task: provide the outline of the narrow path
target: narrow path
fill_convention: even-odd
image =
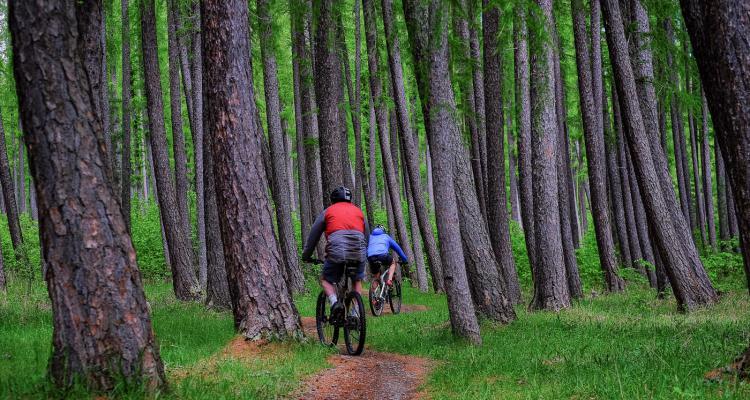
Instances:
[[[435,361],[420,357],[378,352],[367,349],[361,356],[331,355],[328,360],[332,367],[308,378],[294,398],[309,400],[368,399],[387,400],[426,399],[430,398],[425,391],[420,391]],[[303,317],[302,322],[305,334],[317,340],[317,335],[314,317]],[[426,311],[427,307],[420,305],[403,305],[402,312]]]

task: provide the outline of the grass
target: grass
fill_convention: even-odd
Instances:
[[[750,385],[736,382],[708,383],[703,378],[704,373],[727,364],[750,343],[750,300],[746,293],[740,256],[728,252],[705,256],[704,262],[716,286],[725,293],[718,305],[686,315],[678,313],[674,300],[657,300],[639,277],[627,270],[622,273],[631,282],[625,294],[590,297],[557,314],[542,312],[528,313],[523,306],[517,308],[518,320],[505,327],[482,321],[483,346],[473,347],[451,336],[445,296],[421,293],[406,287],[405,303],[428,305],[429,311],[368,319],[368,342],[369,349],[422,356],[436,360],[438,366],[430,375],[426,386],[433,399],[520,399],[533,398],[608,399],[652,398],[657,399],[750,398]],[[156,259],[139,256],[139,262],[148,264],[147,296],[152,307],[152,319],[170,385],[168,390],[157,397],[171,399],[265,399],[291,396],[305,378],[326,367],[331,351],[311,341],[300,343],[272,343],[243,355],[227,352],[235,337],[230,313],[208,310],[200,304],[176,302],[169,282],[158,278],[163,268]],[[20,268],[11,268],[8,294],[0,294],[0,398],[93,398],[79,387],[63,392],[53,387],[45,376],[51,345],[51,311],[45,286],[37,279],[30,294],[26,295],[26,277]],[[588,234],[577,254],[587,294],[602,292],[593,236]],[[513,230],[513,245],[520,277],[525,289],[531,288],[527,262],[518,229]],[[314,281],[315,271],[308,271],[310,292],[297,298],[298,309],[303,316],[312,316],[318,289]],[[143,398],[139,388],[117,387],[111,398]]]

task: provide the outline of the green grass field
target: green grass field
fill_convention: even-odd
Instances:
[[[747,345],[750,322],[750,301],[745,293],[735,292],[725,294],[717,306],[688,315],[677,313],[674,302],[656,300],[651,292],[639,287],[631,287],[626,294],[596,297],[579,302],[572,309],[558,313],[527,313],[521,306],[518,310],[518,320],[509,326],[499,326],[486,322],[482,325],[484,345],[476,348],[451,337],[444,297],[406,290],[405,302],[429,306],[429,311],[368,319],[368,346],[372,349],[428,357],[438,361],[426,384],[433,399],[560,398],[582,399],[683,398],[750,398],[750,387],[743,383],[709,383],[703,380],[704,372],[726,364]],[[230,314],[207,310],[199,304],[182,304],[173,299],[169,283],[152,283],[147,284],[147,293],[153,308],[153,322],[170,383],[170,391],[158,396],[164,398],[203,399],[255,398],[260,399],[283,397],[294,392],[305,377],[325,367],[330,351],[314,342],[267,345],[260,353],[238,358],[221,354],[234,335]],[[12,285],[7,295],[0,299],[0,398],[78,398],[91,396],[79,389],[61,393],[47,383],[45,376],[51,333],[51,314],[44,287],[36,285],[31,296],[25,297],[25,285]],[[300,313],[312,316],[315,292],[298,298]],[[138,398],[143,394],[136,388],[121,387],[115,392],[115,397]]]

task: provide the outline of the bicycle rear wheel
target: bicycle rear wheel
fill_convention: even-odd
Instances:
[[[322,344],[328,346],[334,346],[338,343],[339,328],[331,323],[329,310],[327,306],[327,297],[325,292],[321,291],[318,297],[316,307],[316,326],[319,339]]]
[[[375,287],[373,283],[372,285],[371,283],[368,294],[371,311],[374,316],[379,316],[382,314],[385,304],[383,299],[376,294],[380,286]],[[379,284],[383,284],[379,281],[378,282]]]
[[[346,322],[344,326],[345,341],[348,354],[353,355],[360,355],[364,349],[366,333],[366,327],[365,308],[361,296],[356,292],[350,292],[346,298]]]
[[[401,310],[402,300],[402,293],[401,282],[398,280],[394,280],[393,285],[389,290],[389,303],[392,314],[399,314]]]

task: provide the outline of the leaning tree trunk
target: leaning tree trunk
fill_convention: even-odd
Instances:
[[[514,37],[514,49],[516,113],[518,131],[519,195],[521,206],[521,215],[523,222],[526,248],[532,273],[536,266],[536,251],[535,236],[532,173],[530,81],[529,72],[529,51],[527,41],[529,31],[526,24],[527,7],[520,2],[515,8]]]
[[[324,194],[329,194],[337,187],[344,184],[344,176],[342,156],[340,135],[338,93],[341,76],[340,64],[335,45],[335,8],[332,0],[313,1],[314,15],[316,20],[314,65],[315,73],[315,96],[318,107],[318,122],[320,130],[319,144],[322,185]],[[329,204],[328,195],[324,200],[325,204]]]
[[[241,0],[204,0],[202,8],[202,22],[206,110],[204,114],[206,131],[213,132],[211,143],[220,222],[226,266],[232,302],[235,326],[241,334],[250,339],[277,337],[301,337],[300,319],[283,276],[283,262],[275,237],[269,199],[266,190],[268,185],[261,156],[261,134],[254,121],[255,109],[253,90],[248,77],[250,51],[247,2]]]
[[[291,202],[293,197],[289,189],[288,181],[290,177],[287,167],[284,142],[285,136],[281,126],[281,102],[279,96],[279,84],[277,76],[277,69],[276,58],[274,54],[275,42],[273,37],[270,5],[268,0],[257,0],[257,9],[259,25],[260,43],[263,65],[263,72],[267,122],[273,175],[272,184],[272,192],[275,207],[279,241],[285,267],[284,271],[288,285],[293,292],[298,293],[304,291],[304,279],[299,263],[298,247],[296,243],[292,218]]]
[[[705,93],[701,89],[702,117],[702,137],[701,144],[702,166],[702,173],[703,197],[705,201],[706,218],[709,244],[714,251],[717,245],[715,219],[713,199],[713,189],[711,171],[711,162],[709,140],[708,109]]]
[[[365,26],[365,32],[368,56],[368,65],[370,81],[370,90],[375,106],[379,140],[381,152],[381,160],[383,165],[385,182],[387,186],[394,218],[394,223],[399,241],[405,251],[408,258],[412,260],[411,247],[404,219],[400,193],[400,187],[396,167],[398,153],[392,155],[387,117],[387,109],[384,102],[382,82],[380,78],[380,67],[377,44],[375,10],[375,4],[373,0],[363,0],[363,7]]]
[[[602,87],[600,61],[599,5],[598,0],[592,0],[591,37],[593,58],[589,53],[586,30],[586,24],[582,0],[573,0],[572,7],[579,89],[586,149],[587,163],[591,192],[591,207],[594,220],[595,233],[601,269],[602,269],[607,290],[611,292],[618,292],[624,290],[624,281],[619,277],[615,254],[615,250],[608,210],[606,175],[607,170],[602,123],[602,114],[598,111],[602,96]]]
[[[500,8],[495,6],[489,8],[489,2],[485,0],[484,5],[485,9],[482,20],[483,24],[484,54],[484,80],[483,95],[486,107],[487,151],[487,217],[490,239],[495,257],[500,265],[509,299],[516,305],[522,302],[520,286],[517,276],[511,245],[509,229],[509,215],[507,210],[503,140],[502,89],[502,64],[499,44],[497,39],[499,34]],[[515,174],[511,169],[510,173]]]
[[[175,189],[171,178],[169,158],[165,128],[159,65],[158,60],[155,7],[154,0],[143,0],[141,4],[142,26],[142,46],[145,81],[145,88],[150,127],[149,136],[151,144],[155,176],[158,189],[158,201],[161,213],[170,258],[173,283],[176,297],[181,300],[196,300],[199,296],[199,288],[192,262],[189,234],[179,211]]]
[[[131,144],[132,140],[131,135],[131,82],[130,35],[129,0],[122,0],[121,5],[122,31],[121,29],[122,55],[122,129],[121,172],[121,185],[120,202],[124,220],[128,231],[130,231],[131,225]]]
[[[169,77],[169,91],[171,118],[173,151],[175,171],[175,193],[182,229],[187,232],[191,232],[187,197],[188,195],[187,160],[182,120],[181,94],[179,52],[177,42],[176,21],[176,0],[168,0],[168,21],[167,25],[168,37]],[[192,245],[190,251],[190,261],[192,265]]]
[[[620,98],[624,116],[629,128],[625,130],[634,158],[634,165],[649,220],[654,224],[655,239],[663,258],[670,282],[681,309],[690,310],[716,301],[717,295],[697,255],[697,251],[693,243],[686,243],[685,221],[679,221],[673,212],[676,208],[675,199],[665,195],[660,183],[660,179],[654,159],[638,101],[635,78],[629,58],[619,7],[615,0],[603,0],[607,36],[614,73],[614,80],[620,93]]]
[[[718,145],[721,149],[727,168],[729,186],[733,189],[733,193],[745,270],[750,288],[750,102],[747,97],[750,90],[750,46],[747,41],[738,38],[747,38],[750,33],[750,5],[746,2],[713,2],[709,4],[692,0],[681,0],[683,13],[693,47],[714,124]]]
[[[530,50],[532,57],[530,76],[532,120],[531,130],[532,142],[532,168],[534,172],[533,189],[535,243],[537,247],[536,259],[534,263],[534,295],[531,305],[531,309],[543,309],[555,311],[570,307],[570,295],[567,284],[565,264],[563,255],[558,198],[558,190],[564,190],[557,178],[557,154],[559,150],[555,104],[555,93],[554,52],[549,39],[553,32],[552,0],[536,0],[538,8],[530,8],[532,21],[538,29],[529,29]]]
[[[83,26],[97,26],[101,21],[101,4],[95,1],[46,3],[15,1],[9,3],[9,18],[14,55],[14,67],[21,117],[27,130],[26,137],[39,202],[42,250],[48,269],[46,276],[53,314],[53,341],[49,372],[57,386],[68,387],[79,381],[94,390],[110,390],[124,381],[155,390],[165,386],[165,374],[153,332],[133,246],[115,194],[111,188],[99,140],[103,131],[102,118],[92,111],[95,93],[91,90],[80,51],[82,36],[78,30]]]
[[[404,81],[398,37],[394,21],[391,0],[382,0],[383,19],[388,50],[388,60],[390,68],[391,83],[394,89],[394,97],[400,132],[400,140],[404,155],[404,176],[408,178],[409,189],[413,195],[415,212],[419,228],[419,234],[424,242],[432,275],[433,284],[436,292],[443,291],[442,266],[430,219],[429,212],[423,196],[419,160],[419,155],[417,137],[412,131],[413,126],[410,122],[404,85]],[[413,237],[418,238],[415,231]]]

